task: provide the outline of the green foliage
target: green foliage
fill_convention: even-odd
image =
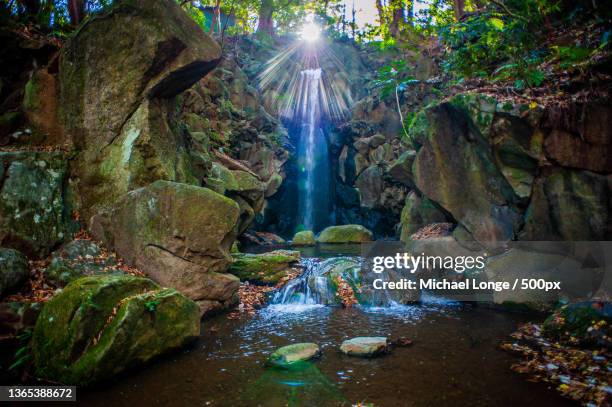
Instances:
[[[160,303],[160,301],[158,300],[149,300],[144,303],[144,307],[150,312],[153,313],[156,311],[157,307]]]
[[[14,370],[22,366],[30,360],[31,356],[29,343],[32,336],[32,329],[26,329],[17,336],[17,338],[19,341],[20,345],[16,352],[14,356],[14,361],[8,369],[9,370]]]
[[[504,2],[505,7],[499,10],[490,8],[485,11],[474,14],[457,22],[453,22],[440,26],[438,33],[449,52],[443,65],[446,71],[461,78],[476,77],[491,78],[497,80],[513,80],[517,89],[540,86],[545,78],[544,73],[536,68],[548,51],[538,48],[538,39],[537,34],[545,24],[546,15],[558,10],[558,5],[547,0],[510,0]]]

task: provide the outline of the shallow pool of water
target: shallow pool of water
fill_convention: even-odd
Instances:
[[[230,320],[224,315],[203,322],[201,339],[188,350],[164,359],[97,389],[79,392],[79,400],[93,406],[123,405],[127,406],[152,405],[281,406],[287,405],[322,406],[352,405],[358,402],[372,403],[376,406],[516,406],[520,405],[557,406],[571,404],[544,384],[528,382],[508,369],[516,358],[499,349],[499,342],[507,339],[524,317],[470,306],[434,301],[426,304],[393,308],[349,309],[313,305],[304,307],[276,305],[260,310],[255,316],[239,320]],[[411,347],[394,349],[389,355],[371,359],[361,359],[343,355],[337,350],[341,341],[356,336],[408,337],[415,342]],[[275,348],[296,342],[316,342],[322,347],[322,357],[298,370],[287,371],[265,367],[265,359]]]

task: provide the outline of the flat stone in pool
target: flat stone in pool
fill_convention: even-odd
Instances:
[[[355,337],[342,343],[340,350],[344,353],[351,356],[372,357],[384,353],[387,349],[387,341],[386,337]]]
[[[269,363],[275,366],[282,367],[289,367],[296,363],[309,360],[319,355],[320,351],[318,345],[314,343],[298,343],[282,347],[273,352],[269,358]]]

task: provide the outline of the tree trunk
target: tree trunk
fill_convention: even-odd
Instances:
[[[396,39],[400,39],[402,28],[405,22],[405,17],[404,0],[390,0],[390,12],[392,19],[389,28],[392,37]]]
[[[465,2],[465,0],[454,0],[454,11],[455,17],[457,21],[461,21],[460,20],[464,14]]]
[[[272,0],[262,0],[259,11],[259,18],[257,32],[260,33],[265,33],[273,36],[273,23],[274,1]]]
[[[67,5],[71,23],[73,25],[78,25],[83,19],[85,15],[85,0],[69,0]]]
[[[216,2],[213,11],[213,17],[209,31],[209,34],[212,35],[214,34],[215,28],[219,24],[220,20],[220,4],[221,0],[216,0]]]

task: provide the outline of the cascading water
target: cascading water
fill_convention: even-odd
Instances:
[[[322,82],[322,72],[320,68],[303,70],[300,74],[301,101],[299,100],[301,121],[301,129],[298,147],[298,216],[297,222],[298,229],[312,230],[317,231],[321,229],[329,223],[330,203],[330,169],[327,143],[321,127],[321,100],[320,89]]]
[[[289,282],[281,289],[275,293],[271,300],[271,304],[281,304],[293,306],[336,305],[342,303],[337,295],[338,277],[348,284],[353,290],[360,305],[371,306],[392,306],[413,301],[407,295],[407,290],[373,290],[372,285],[372,278],[391,279],[391,275],[385,273],[381,274],[366,273],[362,270],[360,258],[354,257],[335,257],[323,260],[314,258],[303,258],[301,262],[304,272],[297,278]]]

